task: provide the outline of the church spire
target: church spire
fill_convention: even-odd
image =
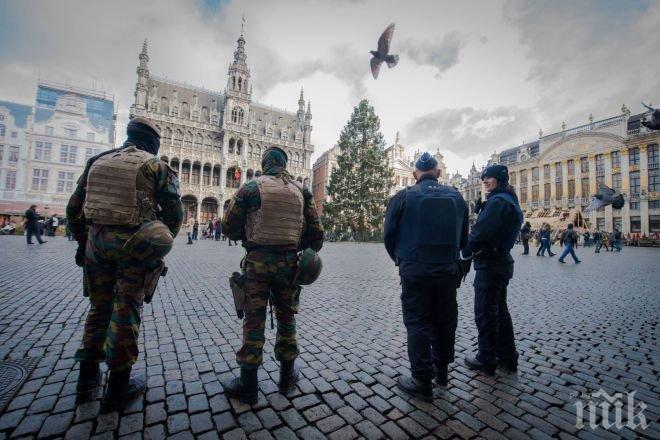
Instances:
[[[301,88],[300,94],[298,102],[298,107],[297,116],[300,126],[301,124],[302,127],[305,116],[305,102],[303,88]]]
[[[139,64],[137,68],[137,73],[138,77],[135,89],[135,108],[139,110],[145,110],[147,105],[147,99],[149,76],[148,63],[149,59],[148,52],[148,47],[147,38],[143,42],[142,49],[138,57],[139,59]]]
[[[246,62],[247,56],[245,48],[244,25],[245,21],[243,17],[243,23],[241,27],[241,33],[237,41],[237,45],[234,54],[234,60],[230,65],[228,71],[228,77],[227,92],[229,96],[235,97],[244,101],[249,101],[251,98],[251,85],[249,69]]]
[[[308,101],[307,110],[305,115],[305,119],[307,122],[311,121],[312,117],[311,108],[311,101],[312,100]]]

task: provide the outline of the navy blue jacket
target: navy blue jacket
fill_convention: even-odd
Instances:
[[[475,256],[475,269],[491,266],[505,265],[513,263],[510,251],[513,241],[506,231],[512,231],[514,238],[522,221],[522,216],[518,209],[502,197],[493,197],[500,191],[490,193],[469,235],[467,244],[463,250],[463,257]],[[517,204],[517,198],[514,194],[514,198]]]
[[[460,269],[455,261],[448,262],[428,261],[430,259],[413,256],[403,248],[403,240],[410,240],[409,229],[402,229],[410,226],[403,223],[406,212],[406,199],[410,192],[408,188],[398,192],[395,196],[393,196],[388,204],[385,220],[384,235],[384,241],[387,252],[399,267],[399,271],[402,276],[413,278],[453,275],[460,276]],[[429,175],[421,177],[413,188],[422,192],[428,187],[438,187],[458,202],[460,212],[456,213],[432,212],[422,211],[419,215],[437,216],[441,215],[454,214],[461,220],[458,224],[458,249],[462,249],[466,244],[469,224],[468,215],[468,208],[459,192],[451,187],[438,184],[437,179]],[[437,253],[443,252],[442,246],[438,246]],[[423,251],[428,252],[429,248]]]

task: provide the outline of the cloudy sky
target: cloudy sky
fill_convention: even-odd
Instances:
[[[560,129],[563,120],[570,126],[586,123],[591,112],[596,120],[616,115],[624,102],[634,113],[641,110],[640,100],[660,104],[660,1],[581,0],[577,1],[476,1],[288,0],[221,1],[215,0],[72,1],[0,0],[0,99],[33,104],[37,78],[105,89],[116,96],[119,116],[118,131],[124,131],[136,81],[137,56],[144,38],[149,38],[150,73],[215,90],[224,90],[226,74],[241,26],[241,16],[246,15],[246,48],[254,86],[253,99],[295,111],[300,87],[312,104],[316,156],[333,145],[359,99],[369,98],[381,119],[381,130],[390,144],[399,130],[402,141],[411,153],[417,149],[442,150],[449,169],[466,173],[473,160],[479,165],[492,153],[536,138],[540,127],[548,134]],[[394,69],[383,68],[377,82],[370,76],[368,51],[375,48],[378,36],[391,21],[397,23],[391,51],[400,55],[400,64]]]

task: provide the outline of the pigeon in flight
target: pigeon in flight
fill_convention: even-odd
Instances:
[[[650,121],[643,119],[641,123],[650,130],[660,130],[660,109],[655,109],[652,107],[643,103],[642,105],[651,111],[651,116]]]
[[[593,198],[590,203],[583,211],[586,213],[610,205],[612,205],[614,209],[621,209],[624,204],[624,200],[623,195],[619,194],[614,190],[601,183],[598,183],[599,188],[597,194]]]
[[[390,46],[395,26],[392,22],[381,35],[378,41],[378,47],[377,51],[369,51],[373,56],[370,62],[372,75],[373,75],[374,79],[377,79],[382,62],[386,62],[389,68],[396,66],[399,60],[399,55],[389,55]]]

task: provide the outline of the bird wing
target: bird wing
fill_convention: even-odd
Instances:
[[[380,37],[378,41],[378,52],[384,57],[389,51],[390,44],[393,34],[395,26],[395,23],[391,23],[385,30]]]
[[[375,57],[373,57],[370,62],[372,75],[373,75],[374,79],[377,79],[382,62]]]
[[[594,197],[586,208],[583,209],[583,212],[590,212],[596,210],[605,206],[609,205],[609,203],[603,201],[595,197]]]

